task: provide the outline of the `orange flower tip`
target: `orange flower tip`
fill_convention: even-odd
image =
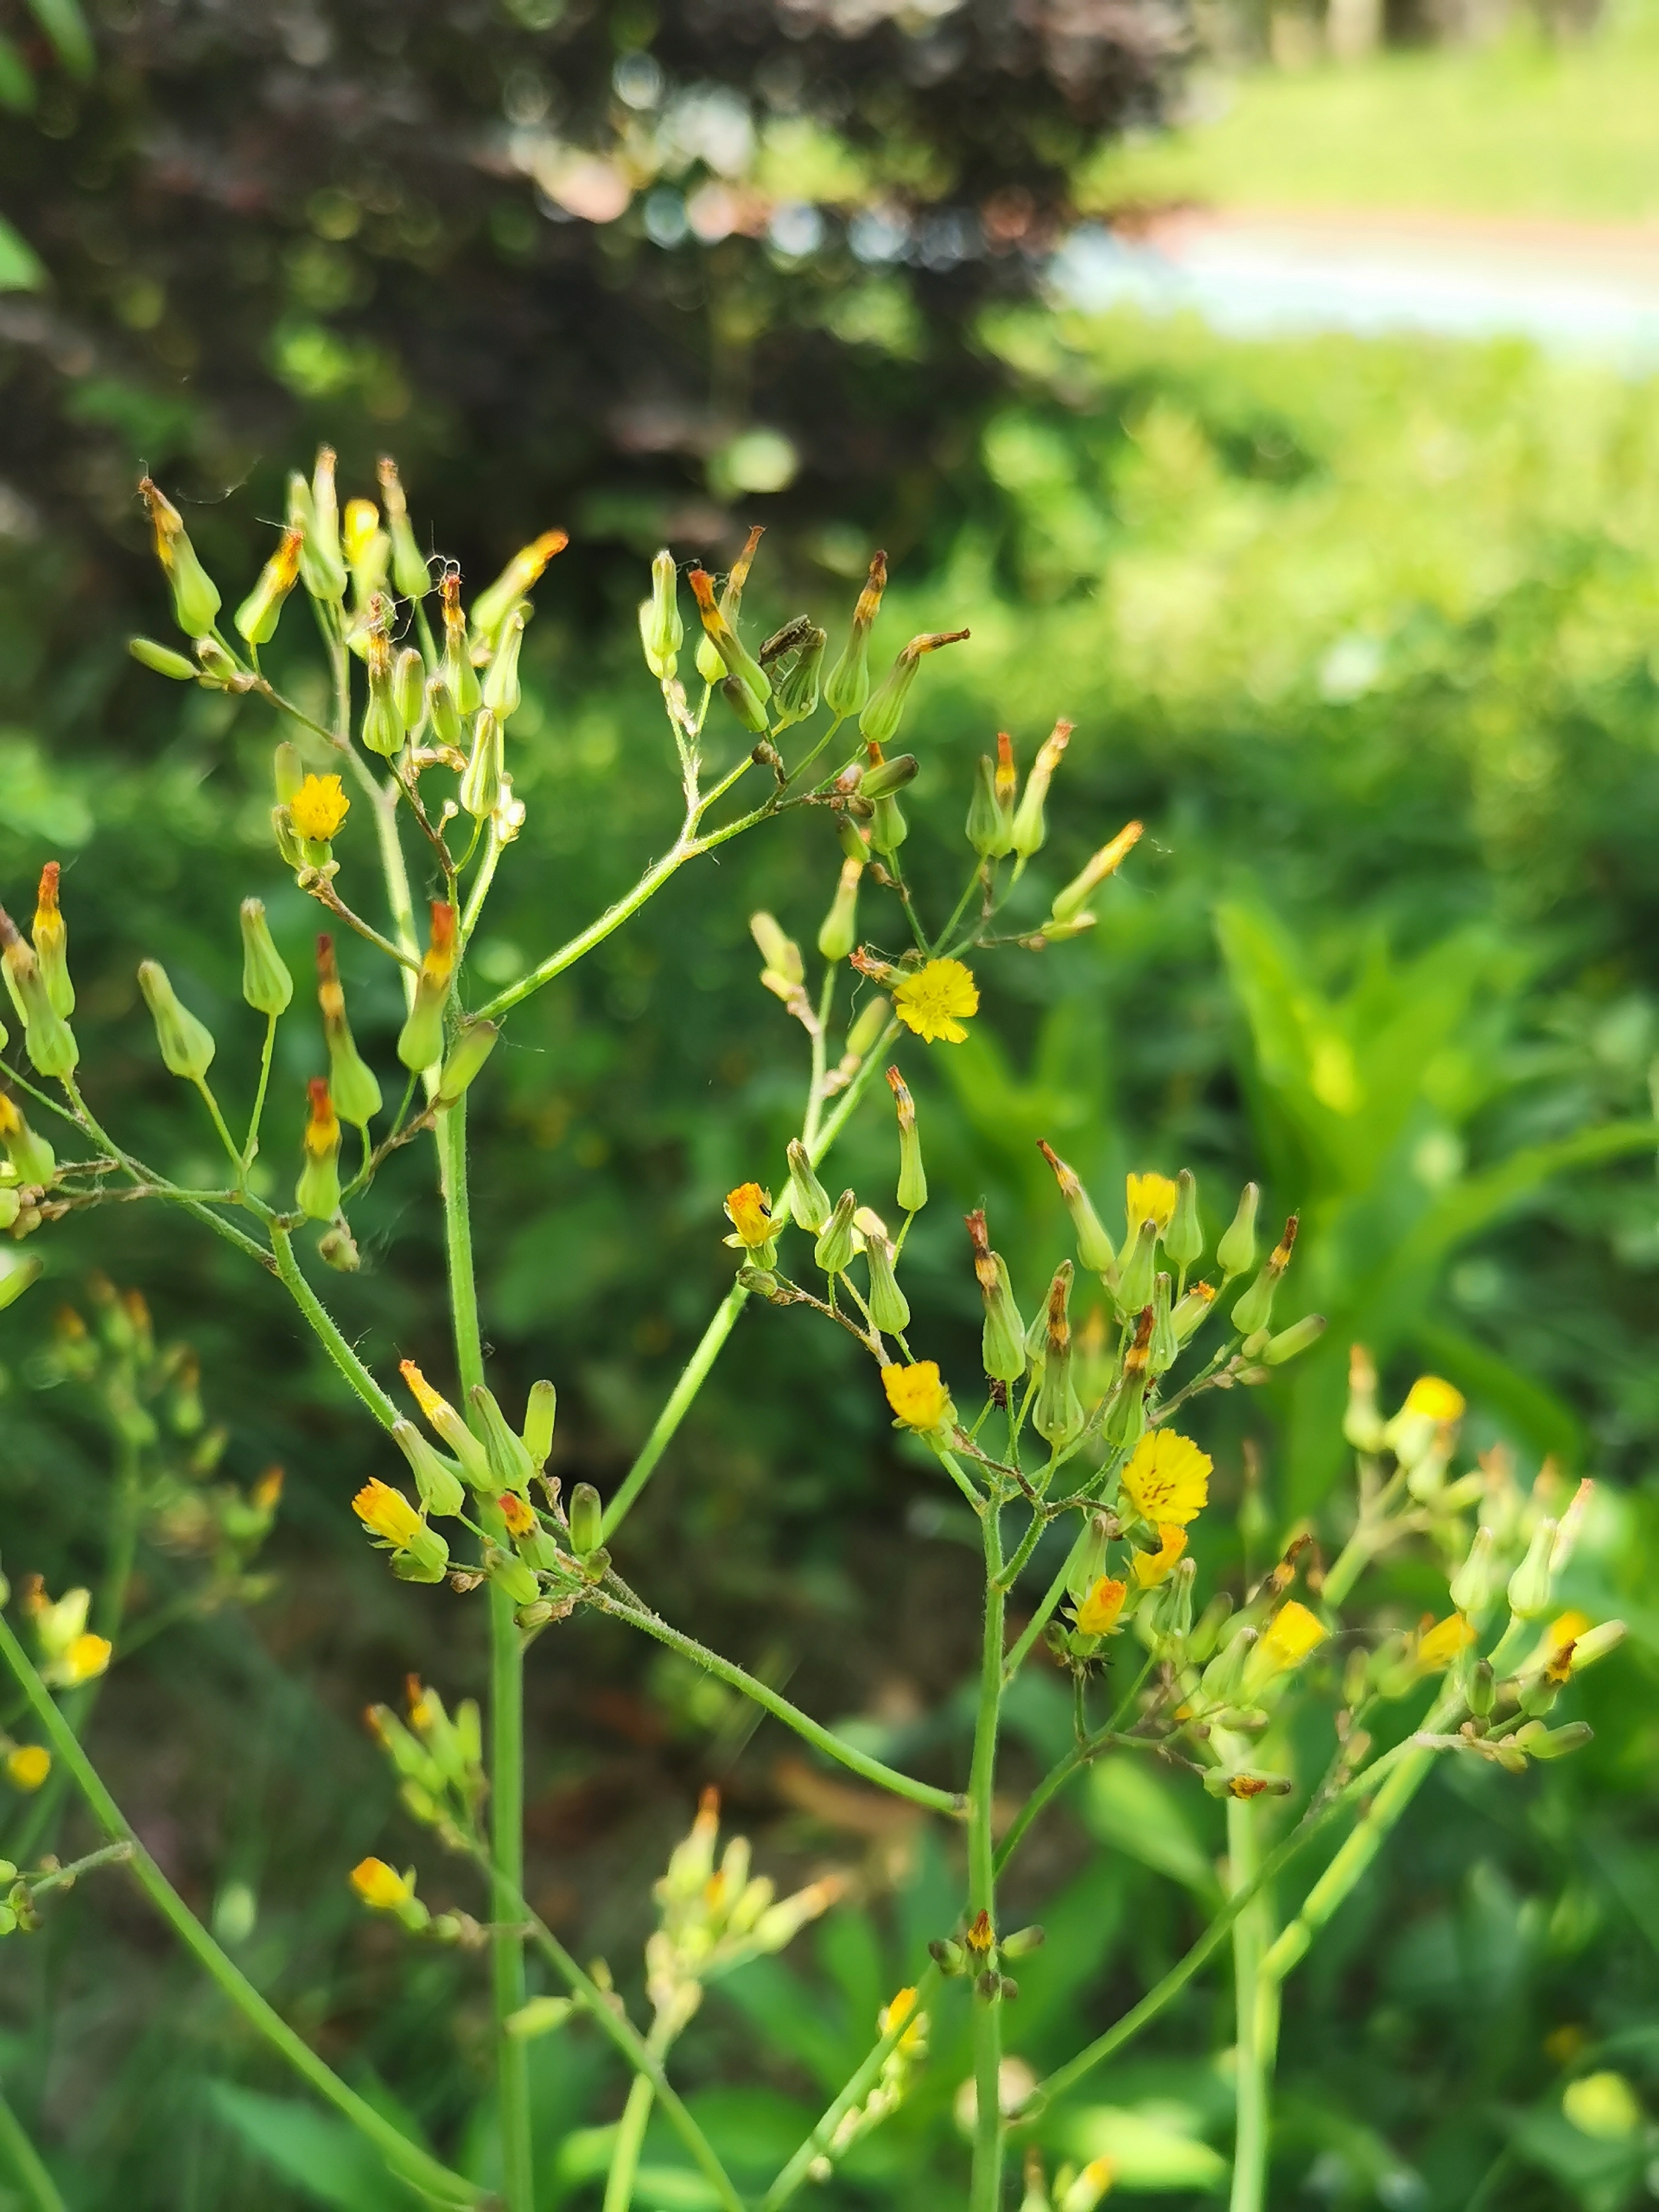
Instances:
[[[516,1537],[526,1534],[537,1526],[537,1516],[528,1503],[515,1493],[510,1492],[502,1494],[496,1501],[510,1533]]]
[[[352,1510],[372,1533],[396,1548],[405,1548],[420,1535],[423,1524],[420,1516],[400,1492],[374,1477],[353,1497]]]

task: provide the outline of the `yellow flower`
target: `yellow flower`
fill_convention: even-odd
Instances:
[[[376,1478],[372,1478],[352,1499],[352,1510],[373,1533],[394,1547],[404,1548],[416,1541],[423,1531],[422,1517],[399,1492]]]
[[[372,1856],[365,1858],[353,1869],[350,1877],[351,1885],[363,1903],[376,1911],[396,1911],[412,1900],[416,1893],[411,1877],[399,1874],[384,1861]]]
[[[113,1652],[110,1640],[89,1632],[76,1635],[58,1656],[41,1668],[42,1677],[55,1686],[75,1687],[100,1676],[106,1671]]]
[[[283,1490],[284,1474],[282,1467],[273,1465],[259,1477],[250,1492],[250,1501],[259,1512],[273,1512],[280,1501]]]
[[[1188,1439],[1170,1430],[1159,1429],[1143,1435],[1121,1476],[1122,1490],[1140,1516],[1162,1531],[1166,1524],[1182,1526],[1192,1522],[1206,1504],[1212,1460]]]
[[[1117,1626],[1127,1595],[1127,1586],[1122,1581],[1103,1577],[1098,1578],[1076,1609],[1075,1620],[1079,1632],[1091,1637],[1110,1634]]]
[[[538,1518],[532,1507],[524,1499],[511,1492],[505,1492],[496,1501],[510,1534],[517,1537],[528,1534],[538,1526]]]
[[[1132,1243],[1143,1220],[1151,1218],[1160,1232],[1169,1227],[1179,1197],[1178,1183],[1154,1171],[1139,1174],[1130,1173],[1126,1178],[1126,1209],[1128,1239]]]
[[[1425,1632],[1419,1639],[1417,1649],[1418,1663],[1426,1671],[1443,1671],[1474,1639],[1474,1630],[1464,1616],[1455,1612]]]
[[[908,2055],[915,2053],[925,2042],[928,2024],[927,2014],[915,2012],[917,1993],[915,1988],[908,1986],[900,1990],[878,2015],[878,2031],[884,2038],[906,2021],[910,2022],[898,2039],[897,2051]]]
[[[52,1757],[46,1748],[38,1744],[15,1747],[6,1757],[5,1768],[8,1778],[15,1788],[22,1792],[34,1792],[43,1785],[51,1771]]]
[[[1184,1527],[1165,1522],[1158,1528],[1160,1548],[1156,1553],[1134,1553],[1131,1560],[1137,1583],[1143,1589],[1156,1588],[1164,1581],[1186,1549],[1188,1540]]]
[[[758,1183],[750,1182],[728,1192],[723,1206],[737,1233],[726,1242],[751,1250],[760,1250],[773,1240],[778,1232],[770,1215],[770,1197]]]
[[[1588,1632],[1593,1625],[1589,1616],[1578,1609],[1573,1608],[1563,1613],[1550,1623],[1547,1634],[1547,1644],[1553,1650],[1559,1650],[1576,1642]]]
[[[957,960],[933,959],[919,969],[904,974],[893,988],[893,1006],[899,1020],[926,1042],[945,1041],[957,1043],[966,1040],[963,1021],[978,1012],[979,996],[971,970]]]
[[[1248,1691],[1300,1664],[1327,1637],[1328,1631],[1308,1608],[1293,1599],[1284,1605],[1266,1630],[1247,1662],[1245,1681]]]
[[[891,1409],[902,1425],[924,1433],[935,1431],[955,1418],[955,1409],[936,1362],[925,1361],[905,1365],[896,1363],[882,1367],[882,1382]]]
[[[289,815],[298,836],[310,842],[328,842],[337,833],[349,810],[350,801],[343,791],[340,775],[308,774],[289,804]]]
[[[1453,1385],[1437,1376],[1428,1375],[1419,1377],[1411,1388],[1402,1408],[1403,1413],[1419,1415],[1440,1424],[1461,1419],[1467,1404],[1463,1396]]]

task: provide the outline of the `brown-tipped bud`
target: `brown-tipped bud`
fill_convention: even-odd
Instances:
[[[1024,1325],[1016,1305],[1006,1261],[990,1248],[985,1214],[981,1208],[964,1217],[974,1249],[974,1268],[985,1310],[981,1344],[983,1370],[989,1379],[1004,1382],[1017,1382],[1024,1373],[1027,1363]]]
[[[50,860],[42,867],[32,933],[33,945],[52,1009],[65,1020],[74,1012],[76,999],[67,964],[67,933],[59,902],[60,863]]]
[[[704,634],[719,659],[726,676],[738,680],[759,711],[763,711],[772,693],[769,678],[748,652],[715,599],[713,580],[707,572],[697,567],[689,572],[688,581],[695,597]]]
[[[868,642],[870,629],[879,611],[887,580],[887,562],[884,552],[878,550],[871,561],[866,581],[856,605],[848,644],[823,689],[825,704],[838,721],[860,714],[869,696]]]
[[[1287,1220],[1282,1238],[1270,1255],[1269,1259],[1232,1310],[1232,1323],[1242,1337],[1250,1337],[1267,1327],[1278,1285],[1289,1264],[1297,1232],[1298,1217],[1293,1214]]]
[[[239,607],[234,618],[234,628],[252,647],[263,646],[275,635],[285,600],[298,581],[304,537],[302,530],[292,526],[285,530],[276,551],[265,563],[252,591]]]
[[[198,638],[211,634],[221,603],[220,593],[201,565],[178,512],[149,477],[144,477],[138,487],[154,530],[155,551],[172,592],[176,621],[187,636]]]
[[[331,1062],[330,1086],[336,1112],[353,1127],[364,1127],[380,1110],[382,1102],[380,1084],[358,1052],[346,1017],[345,1002],[331,936],[320,933],[317,945],[319,1005]]]
[[[927,1188],[913,1097],[895,1066],[886,1070],[886,1079],[895,1097],[900,1149],[900,1166],[896,1198],[901,1211],[914,1214],[927,1203]]]
[[[1038,1139],[1038,1148],[1054,1175],[1063,1202],[1073,1222],[1079,1263],[1091,1272],[1103,1275],[1115,1266],[1116,1255],[1110,1237],[1105,1231],[1079,1178],[1045,1140]]]
[[[568,544],[568,533],[559,529],[544,532],[514,556],[493,584],[479,595],[471,611],[474,628],[483,635],[493,636],[539,579],[550,560]]]
[[[1045,802],[1053,775],[1066,750],[1073,726],[1066,720],[1058,721],[1040,749],[1015,813],[1012,848],[1023,860],[1028,859],[1041,848],[1046,838]]]
[[[481,702],[481,687],[467,647],[466,618],[460,602],[459,574],[452,568],[446,571],[441,583],[441,601],[445,635],[443,677],[459,712],[465,716],[477,712]]]
[[[1073,1442],[1082,1430],[1085,1417],[1073,1377],[1072,1334],[1069,1319],[1069,1298],[1073,1278],[1071,1261],[1063,1261],[1053,1278],[1047,1304],[1043,1370],[1031,1417],[1036,1431],[1056,1451]]]
[[[888,745],[896,736],[922,658],[951,644],[969,639],[971,631],[965,628],[954,632],[924,634],[915,636],[902,649],[891,670],[866,702],[860,716],[860,732],[868,744]]]
[[[377,465],[377,477],[381,490],[381,501],[391,540],[392,579],[398,592],[412,600],[423,597],[431,588],[431,577],[425,559],[422,556],[409,520],[406,499],[395,461],[389,457],[381,457]]]
[[[431,929],[428,947],[422,959],[413,1003],[398,1040],[398,1056],[404,1066],[417,1073],[438,1062],[442,1054],[444,1039],[444,1013],[458,957],[458,909],[447,902],[434,899],[431,903]]]

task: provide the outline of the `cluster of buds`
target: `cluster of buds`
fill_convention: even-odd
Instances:
[[[1045,1941],[1045,1929],[1036,1923],[999,1937],[988,1912],[982,1910],[961,1923],[954,1935],[930,1942],[928,1952],[944,1976],[969,1976],[975,1996],[986,2002],[1013,2002],[1018,1997],[1018,1984],[1003,1971],[1006,1966],[1038,1949]]]
[[[487,1790],[479,1711],[475,1700],[463,1700],[451,1717],[437,1692],[410,1675],[406,1685],[406,1722],[382,1704],[369,1707],[365,1720],[399,1777],[399,1800],[416,1821],[434,1830],[447,1848],[462,1851],[477,1838],[480,1812]]]
[[[434,1915],[417,1893],[417,1875],[413,1868],[401,1872],[375,1856],[362,1860],[350,1872],[350,1887],[361,1903],[373,1912],[395,1919],[408,1934],[474,1950],[481,1948],[487,1940],[487,1931],[472,1916],[456,1910]]]
[[[808,2166],[808,2177],[818,2184],[830,2178],[835,2166],[856,2142],[897,2111],[928,2057],[929,2014],[918,2008],[918,1990],[908,1985],[899,1990],[877,2016],[878,2033],[892,2045],[882,2062],[877,2081],[862,2100],[852,2106],[840,2117],[823,2149]]]
[[[1079,2168],[1063,2163],[1056,2172],[1050,2188],[1040,2149],[1033,2144],[1026,2152],[1024,2178],[1024,2190],[1018,2212],[1093,2212],[1112,2188],[1117,2173],[1112,2159],[1103,2155],[1095,2158]]]

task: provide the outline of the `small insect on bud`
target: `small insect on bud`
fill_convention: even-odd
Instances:
[[[807,1149],[799,1139],[792,1139],[787,1147],[790,1177],[793,1218],[803,1230],[817,1237],[828,1222],[832,1210],[830,1200],[814,1170]]]
[[[144,637],[135,636],[128,640],[128,652],[135,660],[153,672],[175,681],[196,681],[200,674],[197,664],[183,654]]]
[[[867,744],[885,746],[896,735],[908,696],[923,657],[953,643],[967,640],[972,633],[966,628],[955,632],[921,634],[911,639],[901,651],[891,670],[865,704],[859,718],[860,734]]]
[[[1288,1218],[1283,1237],[1258,1275],[1232,1309],[1232,1325],[1242,1337],[1248,1338],[1268,1327],[1277,1286],[1289,1264],[1296,1238],[1298,1218],[1294,1214]]]
[[[343,988],[340,980],[332,939],[326,933],[319,935],[317,945],[319,1004],[331,1064],[329,1085],[335,1112],[352,1126],[362,1128],[381,1110],[381,1091],[377,1079],[359,1054],[346,1016]]]
[[[270,930],[264,902],[250,897],[240,903],[240,924],[244,950],[242,994],[247,1006],[274,1020],[284,1012],[291,999],[294,988],[292,975],[276,949]]]
[[[140,988],[153,1018],[164,1064],[173,1075],[199,1084],[204,1080],[216,1054],[216,1042],[206,1026],[180,1003],[161,963],[149,959],[140,964],[137,974]]]
[[[1012,849],[1024,861],[1041,848],[1047,836],[1045,803],[1053,775],[1066,748],[1074,726],[1060,720],[1041,746],[1014,814],[1012,841]]]
[[[550,561],[568,544],[568,534],[560,529],[544,532],[514,556],[495,581],[479,595],[472,609],[472,626],[480,635],[493,639],[540,578]]]
[[[500,720],[492,709],[483,707],[476,716],[471,751],[457,793],[462,810],[477,821],[484,821],[495,812],[501,793],[505,769],[504,735]]]
[[[315,1078],[308,1085],[310,1110],[303,1137],[304,1162],[295,1190],[295,1204],[309,1219],[331,1222],[341,1206],[338,1159],[341,1145],[341,1126],[332,1103],[327,1079]]]
[[[678,651],[684,639],[684,628],[678,601],[678,573],[672,554],[663,549],[652,560],[652,596],[640,604],[638,614],[641,639],[647,665],[653,677],[665,683],[672,679],[677,672]]]
[[[397,1042],[398,1055],[404,1066],[418,1074],[441,1058],[444,1039],[444,1014],[458,958],[458,909],[448,902],[434,900],[430,906],[431,922],[429,943],[416,980],[414,1000]]]
[[[33,949],[3,909],[0,908],[0,958],[13,1000],[24,1021],[26,1048],[35,1071],[49,1079],[60,1079],[70,1074],[78,1062],[78,1047],[67,1023],[53,1006],[41,966]]]
[[[773,674],[777,729],[779,732],[810,717],[817,709],[820,670],[827,642],[827,633],[809,623],[801,637]],[[764,647],[760,657],[762,665],[772,668]]]
[[[517,711],[522,698],[519,666],[525,628],[525,611],[517,607],[507,617],[500,631],[493,658],[483,680],[483,702],[503,725]]]
[[[454,1106],[464,1094],[483,1066],[501,1034],[497,1024],[477,1017],[463,1023],[444,1064],[434,1102],[441,1109]]]
[[[46,1188],[52,1183],[56,1172],[55,1156],[49,1143],[28,1125],[20,1107],[9,1095],[0,1093],[0,1139],[21,1184]]]
[[[817,934],[817,947],[822,957],[837,963],[849,955],[857,941],[857,903],[860,884],[866,863],[863,859],[848,858],[843,861],[834,899]]]
[[[181,631],[193,639],[211,634],[221,604],[221,595],[200,562],[178,512],[147,475],[137,487],[154,530],[155,549],[171,589],[175,617]]]
[[[538,1473],[544,1468],[551,1449],[556,1408],[556,1389],[552,1382],[544,1379],[533,1383],[529,1393],[521,1439],[534,1469]]]
[[[895,1098],[899,1139],[900,1164],[896,1193],[898,1206],[908,1215],[920,1211],[927,1202],[927,1187],[913,1097],[895,1066],[886,1070],[886,1079]]]
[[[1219,1240],[1216,1252],[1216,1264],[1228,1279],[1247,1272],[1254,1264],[1255,1248],[1255,1224],[1260,1196],[1259,1186],[1251,1182],[1243,1187],[1233,1221]]]
[[[252,591],[236,611],[234,619],[234,628],[248,644],[258,648],[274,637],[285,601],[298,580],[304,533],[295,527],[286,528],[276,550],[264,565]]]
[[[871,561],[866,581],[855,607],[848,643],[823,688],[825,704],[838,722],[860,714],[869,696],[868,649],[869,632],[878,612],[887,581],[887,562],[884,552],[877,551]]]
[[[75,1011],[76,997],[67,963],[67,930],[59,903],[60,863],[50,860],[42,867],[32,933],[33,947],[40,968],[49,1000],[54,1011],[65,1020]]]
[[[585,1559],[597,1549],[601,1542],[603,1517],[601,1501],[597,1489],[591,1484],[584,1482],[575,1485],[570,1494],[568,1517],[572,1548],[578,1559]]]
[[[1088,1194],[1074,1171],[1060,1158],[1046,1141],[1038,1139],[1038,1148],[1054,1175],[1063,1202],[1073,1223],[1079,1263],[1084,1268],[1103,1276],[1115,1265],[1116,1255],[1110,1238],[1101,1222]]]

